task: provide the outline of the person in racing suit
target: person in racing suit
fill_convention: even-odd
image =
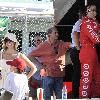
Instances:
[[[79,56],[81,65],[81,75],[80,86],[80,90],[79,94],[80,98],[91,98],[98,97],[99,99],[100,95],[100,77],[99,79],[100,71],[100,65],[98,61],[98,58],[96,50],[95,45],[96,44],[100,43],[100,35],[99,33],[100,27],[95,17],[96,17],[96,7],[93,3],[92,5],[87,5],[86,10],[86,16],[83,18],[80,32],[80,41],[81,47]]]

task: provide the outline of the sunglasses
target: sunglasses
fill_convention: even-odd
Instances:
[[[5,43],[10,42],[14,42],[8,38],[5,38],[4,41]]]
[[[91,10],[89,9],[86,11],[91,12],[96,12],[96,9]]]
[[[55,33],[58,33],[58,31],[55,31]]]
[[[38,40],[34,40],[34,42],[38,42],[42,40],[39,39]]]

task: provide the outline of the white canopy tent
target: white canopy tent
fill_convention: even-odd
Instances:
[[[14,30],[22,30],[23,34],[22,32],[23,35],[22,42],[23,40],[22,45],[22,51],[25,53],[27,53],[28,48],[29,44],[29,32],[33,31],[40,32],[38,31],[43,31],[45,32],[47,28],[52,26],[54,23],[54,15],[53,2],[44,2],[46,3],[40,2],[42,3],[33,2],[31,1],[33,0],[28,0],[32,2],[29,2],[26,0],[11,0],[13,1],[17,1],[15,2],[10,2],[10,0],[0,0],[0,17],[2,17],[7,16],[11,22],[9,26],[9,29]],[[25,1],[24,3],[19,1]],[[45,26],[44,24],[45,24],[46,24]],[[43,24],[44,26],[43,28]]]
[[[18,3],[17,1],[15,2],[1,2],[0,5],[0,16],[7,16],[12,17],[17,15],[18,16],[29,15],[31,17],[53,17],[54,15],[53,2],[45,3],[33,3],[35,2],[31,3]],[[21,0],[23,1],[25,0]]]

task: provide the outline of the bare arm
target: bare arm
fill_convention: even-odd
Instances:
[[[24,54],[20,53],[19,57],[23,59],[26,63],[29,68],[31,68],[31,70],[28,74],[28,76],[27,74],[28,80],[37,70],[36,66],[27,58]]]
[[[79,41],[79,32],[74,31],[73,36],[75,45],[77,48],[78,50],[80,46],[79,43],[80,39]]]
[[[39,68],[40,70],[40,75],[42,76],[46,76],[47,72],[46,74],[46,68],[45,70],[46,66],[41,63],[34,57],[30,57],[28,58],[32,60],[31,61],[37,65],[37,67],[41,67]]]
[[[26,96],[26,100],[29,100],[29,93],[26,93],[25,96]]]

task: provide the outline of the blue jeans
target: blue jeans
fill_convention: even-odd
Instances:
[[[57,99],[61,99],[62,98],[62,94],[63,82],[63,77],[52,77],[48,76],[43,78],[43,82],[44,96],[44,100],[51,100],[51,96],[53,96],[53,90],[55,92],[56,98]]]

